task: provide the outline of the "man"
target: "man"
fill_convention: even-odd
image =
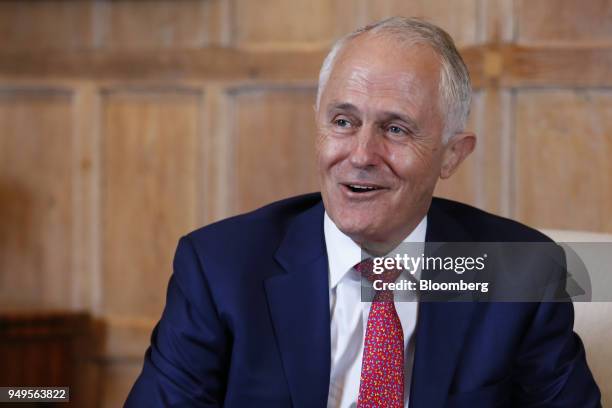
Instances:
[[[403,242],[505,241],[548,242],[546,237],[524,226],[451,201],[431,198],[438,178],[449,178],[475,147],[475,135],[463,130],[469,110],[471,89],[467,70],[450,37],[438,27],[416,19],[391,18],[354,32],[337,43],[322,65],[316,107],[318,167],[322,192],[277,202],[259,210],[202,228],[180,239],[164,312],[152,336],[142,372],[125,404],[129,407],[174,406],[215,407],[393,407],[430,408],[453,407],[600,407],[599,391],[586,364],[583,346],[572,330],[573,314],[571,303],[533,303],[360,302],[359,274],[361,251],[383,256]]]

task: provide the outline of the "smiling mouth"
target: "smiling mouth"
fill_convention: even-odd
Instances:
[[[380,190],[383,188],[381,187],[369,185],[357,184],[343,184],[348,190],[354,193],[361,193],[361,194],[375,191]]]

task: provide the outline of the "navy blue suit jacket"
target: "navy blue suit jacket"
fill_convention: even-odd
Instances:
[[[330,312],[327,257],[323,231],[324,208],[319,193],[282,200],[248,214],[235,217],[204,227],[182,238],[177,249],[163,314],[153,333],[142,371],[126,402],[126,407],[326,407],[330,370]],[[600,394],[586,363],[583,345],[573,330],[573,309],[571,303],[487,303],[465,302],[444,303],[424,302],[420,305],[416,334],[416,347],[410,398],[410,408],[511,407],[600,407]],[[549,241],[545,236],[520,224],[455,202],[434,198],[428,214],[426,241]]]

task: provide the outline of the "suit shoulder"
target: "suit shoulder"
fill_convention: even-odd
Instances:
[[[232,245],[252,245],[257,242],[279,240],[283,236],[287,226],[295,216],[321,203],[321,197],[319,193],[312,193],[288,198],[271,203],[255,210],[218,221],[190,232],[187,236],[198,245],[198,243]]]
[[[553,240],[538,230],[516,221],[490,213],[472,206],[452,200],[435,197],[432,201],[432,205],[447,214],[458,223],[475,238],[475,241],[506,242],[553,242]]]

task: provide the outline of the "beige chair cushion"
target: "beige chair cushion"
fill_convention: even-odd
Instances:
[[[612,406],[612,302],[575,302],[575,330],[581,337],[585,345],[588,363],[602,392],[602,400],[603,406]],[[578,231],[556,230],[540,230],[557,242],[612,242],[612,234],[607,234]]]

